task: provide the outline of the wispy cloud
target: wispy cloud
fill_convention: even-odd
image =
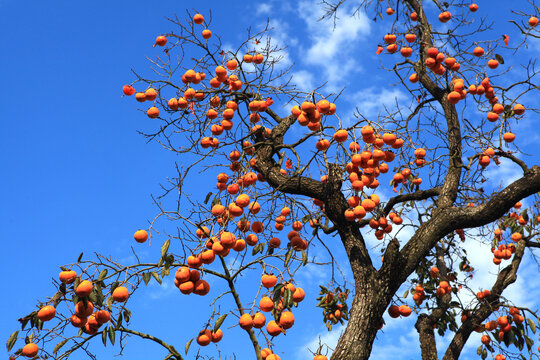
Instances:
[[[396,100],[397,101],[408,99],[408,97],[404,92],[397,88],[385,88],[379,89],[371,87],[348,95],[343,98],[356,107],[361,114],[366,117],[375,116],[381,113],[385,113],[385,106],[389,109],[395,109]]]
[[[370,21],[362,11],[352,15],[356,8],[354,2],[344,9],[339,11],[340,21],[335,24],[330,20],[318,21],[324,13],[323,7],[313,6],[312,1],[301,1],[298,8],[298,13],[304,22],[309,34],[309,44],[301,48],[303,56],[301,57],[303,64],[322,67],[323,73],[319,78],[325,80],[320,83],[328,81],[328,89],[335,90],[343,87],[343,80],[361,69],[361,65],[354,56],[351,56],[352,49],[349,44],[359,42],[360,36],[369,34],[371,30]]]

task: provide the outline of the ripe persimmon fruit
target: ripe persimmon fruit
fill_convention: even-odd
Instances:
[[[212,35],[212,34],[211,30],[207,29],[206,29],[202,31],[202,37],[205,39],[209,39]]]
[[[68,271],[61,271],[59,275],[59,278],[62,283],[69,284],[73,282],[76,278],[77,277],[77,273],[75,271],[71,270],[66,270]]]
[[[56,311],[54,307],[50,305],[46,305],[39,310],[37,315],[40,320],[43,321],[48,321],[54,318]]]
[[[144,243],[148,238],[148,233],[144,230],[139,230],[134,233],[134,239],[139,243]]]
[[[93,290],[93,286],[92,282],[87,280],[83,280],[77,287],[75,291],[77,295],[77,296],[82,297],[88,296]]]
[[[267,288],[271,288],[275,286],[277,282],[277,277],[273,275],[269,274],[263,274],[261,278],[261,282],[263,286]]]
[[[161,46],[165,46],[167,42],[167,38],[165,36],[161,35],[156,38],[155,45]]]
[[[199,13],[198,13],[194,15],[193,20],[195,24],[202,24],[204,20],[204,19],[203,15]]]
[[[113,299],[118,302],[125,302],[129,297],[129,292],[127,288],[123,286],[116,287],[112,294]]]
[[[23,348],[21,354],[26,357],[31,358],[35,357],[37,354],[39,350],[39,348],[36,344],[32,343],[27,343]]]

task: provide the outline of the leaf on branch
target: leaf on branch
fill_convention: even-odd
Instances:
[[[534,335],[536,332],[536,326],[533,320],[529,318],[528,317],[527,321],[531,330],[533,333]]]
[[[228,314],[222,314],[217,320],[214,326],[214,332],[216,332],[220,327],[226,318]]]
[[[409,294],[409,290],[406,290],[402,297],[404,298],[408,298],[407,297]]]
[[[161,255],[164,256],[167,252],[169,248],[170,244],[170,239],[166,240],[168,241],[165,241],[161,248]]]
[[[293,253],[293,249],[291,248],[290,247],[285,256],[284,265],[286,268],[291,258]]]
[[[503,65],[504,64],[504,60],[502,56],[498,54],[495,54],[495,57],[498,62]]]
[[[525,342],[529,351],[530,351],[533,345],[534,345],[534,341],[531,339],[526,335],[524,335]]]
[[[131,314],[131,311],[130,310],[125,308],[123,312],[125,321],[127,322],[125,323],[129,323],[130,318]]]
[[[56,345],[53,350],[53,353],[57,353],[67,342],[70,339],[65,339],[63,340]]]
[[[160,285],[162,284],[162,280],[160,279],[158,274],[155,272],[151,272],[151,274]]]
[[[105,327],[102,332],[102,342],[104,346],[106,346],[107,340],[107,333],[108,335],[107,327]]]
[[[302,265],[304,266],[306,265],[308,261],[308,257],[306,252],[303,249],[302,251]]]
[[[113,305],[114,299],[111,297],[110,296],[107,300],[106,304],[108,309],[111,309],[112,303]]]
[[[209,192],[206,196],[205,201],[204,199],[204,204],[207,204],[212,194],[213,196],[213,193],[211,192]]]
[[[118,316],[116,324],[116,328],[119,328],[122,324],[123,318],[122,313],[119,313]]]
[[[98,277],[98,281],[102,281],[106,276],[108,272],[107,269],[103,269],[100,273]]]
[[[77,260],[77,264],[78,263],[82,260],[83,254],[83,252],[81,252]]]
[[[114,347],[115,341],[115,332],[113,328],[111,327],[109,327],[108,330],[108,335],[111,343]]]
[[[281,289],[283,288],[284,284],[280,284],[276,285],[273,291],[273,298],[274,306],[277,308],[279,304],[279,301],[281,297]]]
[[[101,287],[99,284],[96,284],[94,288],[94,290],[96,297],[96,305],[100,306],[103,304],[104,298]]]
[[[252,252],[252,256],[255,256],[257,253],[262,252],[261,246],[259,246],[263,244],[262,243],[258,243],[257,245],[253,247]]]
[[[187,356],[188,351],[193,340],[194,339],[190,339],[186,344],[185,349],[185,353]]]
[[[148,285],[149,280],[150,282],[151,277],[150,273],[147,272],[142,274],[143,280],[146,286],[147,285]]]
[[[7,341],[6,347],[7,345],[7,351],[10,352],[17,340],[18,335],[19,331],[16,331],[12,333]]]
[[[292,306],[293,300],[293,294],[291,290],[292,289],[286,288],[284,294],[284,306],[285,308],[289,308]]]

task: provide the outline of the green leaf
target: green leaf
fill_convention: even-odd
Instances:
[[[162,280],[160,279],[158,274],[155,272],[151,272],[151,274],[160,285],[162,284]]]
[[[108,272],[107,269],[103,269],[100,273],[98,277],[98,281],[102,281],[106,276]]]
[[[214,332],[216,332],[220,327],[226,318],[228,314],[222,314],[217,320],[214,326]]]
[[[21,323],[21,329],[24,330],[24,329],[27,324],[29,320],[27,317],[26,319],[24,319]]]
[[[206,196],[204,202],[204,204],[207,204],[210,198],[213,193],[211,192],[209,192]]]
[[[122,324],[123,318],[122,313],[119,313],[117,318],[116,327],[117,328],[119,328]]]
[[[7,345],[7,351],[10,352],[17,340],[18,335],[19,331],[16,331],[12,333],[8,339],[7,342],[6,347]]]
[[[306,265],[308,261],[308,257],[306,252],[303,249],[302,251],[302,265],[304,266]]]
[[[108,330],[108,335],[112,345],[114,346],[115,342],[115,332],[113,328],[114,327],[109,327]]]
[[[187,356],[188,351],[193,340],[194,339],[190,339],[186,344],[185,349],[185,353]]]
[[[80,283],[81,282],[81,278],[80,277],[76,277],[73,283],[73,289],[76,289]]]
[[[102,332],[102,342],[104,346],[106,346],[107,340],[107,333],[108,335],[107,327],[105,327]]]
[[[110,310],[112,305],[114,301],[115,300],[111,297],[108,297],[107,302],[106,300],[106,304],[109,310]]]
[[[149,280],[150,282],[151,277],[150,273],[147,272],[142,274],[143,282],[144,280],[145,285],[148,285]]]
[[[170,244],[170,239],[166,240],[168,241],[165,241],[161,248],[161,255],[164,256],[167,252],[169,248]]]
[[[53,353],[57,353],[67,342],[70,339],[65,339],[63,340],[56,345],[53,350]]]
[[[93,303],[96,303],[97,301],[97,300],[96,296],[94,292],[93,292],[88,295],[88,299]]]
[[[482,354],[482,345],[480,345],[477,349],[477,355],[481,356],[480,355]]]
[[[279,305],[279,301],[281,297],[281,289],[283,288],[284,284],[280,284],[276,285],[273,291],[273,297],[274,307],[276,307]]]
[[[261,243],[257,244],[257,245],[253,247],[252,252],[252,256],[254,256],[258,253],[261,252],[261,247],[262,243]]]
[[[125,321],[127,322],[125,323],[129,323],[130,318],[131,314],[130,310],[126,309],[124,309],[123,313]]]
[[[284,265],[286,268],[292,256],[293,252],[292,246],[287,252],[285,256]]]
[[[284,306],[285,308],[289,308],[292,306],[293,300],[292,298],[293,294],[291,290],[292,289],[286,288],[284,292]]]
[[[529,336],[524,335],[524,339],[528,349],[530,351],[533,345],[534,345],[534,341],[528,337]]]
[[[527,321],[531,330],[533,333],[534,335],[536,332],[536,326],[533,320],[529,318],[527,318]]]
[[[502,56],[498,54],[495,54],[495,57],[498,62],[503,65],[504,64],[504,60]]]
[[[103,305],[104,297],[101,287],[99,284],[95,284],[94,289],[94,290],[96,297],[96,305],[101,306]]]
[[[408,298],[407,297],[409,294],[409,290],[406,290],[402,297],[404,298]]]
[[[77,260],[77,264],[78,263],[82,260],[83,254],[83,252],[81,252]]]

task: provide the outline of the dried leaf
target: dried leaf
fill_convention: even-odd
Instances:
[[[188,352],[188,351],[193,340],[194,339],[190,339],[186,344],[185,349],[186,356]]]
[[[151,277],[150,273],[147,272],[142,274],[143,280],[146,286],[147,284],[148,286],[148,282],[149,282]]]
[[[292,256],[293,252],[292,246],[287,252],[285,256],[284,265],[286,268]]]
[[[19,331],[16,331],[12,333],[7,341],[6,347],[7,345],[7,351],[10,352],[17,340],[18,335]]]
[[[70,339],[65,339],[60,342],[54,347],[53,352],[54,353],[58,352],[67,342]]]
[[[160,279],[158,274],[155,272],[151,272],[151,274],[160,285],[162,284],[162,280]]]
[[[106,326],[102,332],[102,342],[104,346],[106,346],[107,340],[107,335],[108,333],[107,328]]]
[[[204,204],[207,204],[210,198],[213,193],[211,192],[209,192],[206,196],[205,201],[204,199]]]
[[[165,241],[161,248],[161,255],[164,256],[167,252],[169,248],[170,244],[170,239],[166,240],[168,241]]]
[[[108,330],[108,335],[112,345],[116,344],[115,343],[115,332],[113,328],[111,327],[109,327]]]
[[[214,326],[214,332],[216,332],[220,327],[226,318],[228,314],[222,314],[217,320]]]
[[[536,332],[536,326],[533,320],[529,318],[528,317],[527,321],[531,330],[535,335]]]
[[[98,281],[102,281],[106,276],[108,272],[107,269],[103,269],[100,273],[98,277]]]

